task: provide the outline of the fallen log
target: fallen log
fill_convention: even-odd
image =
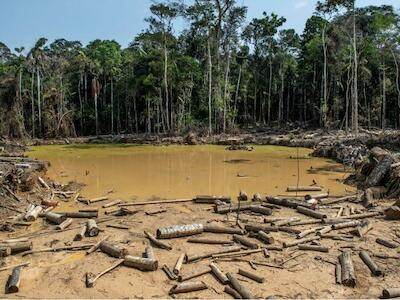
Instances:
[[[254,213],[265,215],[270,215],[272,214],[272,210],[269,208],[258,205],[251,205],[250,207],[250,211]]]
[[[66,217],[56,213],[51,212],[47,212],[45,215],[46,220],[54,224],[56,224],[58,225],[62,223],[66,220]]]
[[[257,238],[266,244],[274,244],[275,240],[272,236],[270,236],[266,233],[263,231],[259,231],[257,234]]]
[[[40,253],[50,252],[69,251],[78,251],[90,249],[93,245],[94,244],[85,244],[81,245],[65,246],[64,246],[52,248],[46,248],[34,250],[26,251],[22,253],[22,257],[23,256]]]
[[[197,270],[188,274],[184,275],[180,275],[178,276],[178,280],[179,282],[183,282],[188,280],[202,276],[211,272],[211,268],[208,266],[202,269],[198,270]]]
[[[322,188],[318,186],[291,186],[287,187],[287,192],[309,192],[318,191],[322,191]]]
[[[98,216],[98,212],[60,212],[58,214],[62,215],[69,218],[97,218]]]
[[[74,240],[75,241],[81,241],[84,237],[87,229],[86,225],[84,226],[83,226],[79,232],[75,235]]]
[[[23,263],[15,265],[14,265],[2,267],[0,268],[0,272],[3,271],[16,268],[19,267],[23,267],[28,266],[31,264],[29,263]]]
[[[389,289],[384,289],[382,292],[382,297],[386,299],[393,298],[395,298],[400,297],[400,288],[387,288]]]
[[[241,299],[241,295],[234,289],[229,286],[225,286],[224,291],[226,293],[230,295],[235,299]]]
[[[267,201],[270,203],[280,206],[292,208],[297,208],[297,206],[302,206],[310,208],[312,208],[312,205],[307,203],[308,202],[304,202],[293,199],[280,198],[276,197],[267,197]]]
[[[298,247],[299,250],[312,251],[323,252],[327,253],[329,252],[329,248],[327,247],[312,245],[308,245],[300,244]]]
[[[208,288],[206,284],[203,282],[181,282],[181,283],[174,285],[174,286],[169,292],[170,295],[182,293],[186,293],[203,290]]]
[[[34,207],[32,210],[28,211],[26,215],[25,216],[25,220],[31,222],[36,220],[41,212],[42,212],[43,208],[42,207],[38,205],[39,206]]]
[[[179,275],[183,263],[185,258],[185,254],[183,252],[178,258],[176,262],[174,267],[173,272],[175,275]]]
[[[56,226],[56,229],[59,230],[63,230],[68,227],[72,224],[73,220],[72,218],[69,218],[67,219],[62,223]]]
[[[351,287],[355,287],[356,285],[356,280],[355,273],[351,256],[351,252],[345,251],[339,256],[339,260],[341,265],[341,283],[346,286]]]
[[[248,224],[250,225],[245,225],[245,230],[248,232],[256,232],[263,231],[267,233],[270,232],[275,232],[279,231],[279,227],[267,225],[254,225]]]
[[[156,271],[158,268],[158,261],[153,259],[139,257],[129,256],[131,255],[126,255],[124,259],[124,265],[128,267],[135,268],[144,271]]]
[[[146,211],[145,214],[149,216],[152,216],[166,212],[168,211],[165,209],[155,209],[157,210]]]
[[[98,215],[99,209],[100,208],[86,208],[82,209],[78,209],[80,210],[77,212],[81,212],[88,213],[86,212],[93,213],[97,213]]]
[[[33,247],[33,245],[31,241],[20,241],[22,242],[18,242],[3,244],[0,245],[0,248],[1,251],[7,253],[10,251],[6,248],[8,248],[11,250],[11,254],[16,254],[22,252],[31,250]],[[5,249],[7,250],[1,250],[1,249]]]
[[[93,287],[96,281],[101,277],[109,272],[113,270],[119,266],[124,262],[124,259],[119,259],[112,265],[108,268],[96,275],[95,275],[91,273],[86,273],[86,287],[89,288]]]
[[[171,281],[172,280],[176,280],[177,278],[177,277],[171,270],[168,266],[164,264],[161,268]]]
[[[211,196],[203,195],[199,195],[194,198],[194,202],[196,203],[203,204],[215,204],[216,201],[221,201],[227,203],[231,203],[231,197],[223,196]]]
[[[251,294],[249,290],[240,284],[238,280],[230,273],[225,274],[228,278],[232,287],[240,294],[242,299],[255,299],[255,297]]]
[[[216,205],[214,208],[214,212],[220,214],[225,214],[233,212],[249,210],[251,206],[250,204],[243,204],[239,205]]]
[[[225,234],[237,234],[241,235],[245,234],[245,233],[242,229],[238,228],[227,227],[213,224],[207,224],[203,226],[204,232],[218,233]]]
[[[362,223],[359,221],[349,221],[351,222],[347,222],[335,224],[332,225],[332,229],[337,230],[345,228],[356,227],[360,225]]]
[[[363,219],[378,216],[382,214],[381,212],[371,212],[367,213],[357,214],[351,215],[347,217],[342,216],[341,218],[344,219]]]
[[[102,242],[106,241],[109,237],[110,236],[106,236],[106,237],[99,241],[89,249],[86,253],[86,255],[88,255],[94,252],[98,249],[99,249]]]
[[[212,262],[209,266],[210,266],[211,270],[214,275],[221,283],[225,285],[225,284],[229,283],[229,279],[227,277],[219,268],[217,264]]]
[[[379,238],[377,238],[376,241],[377,243],[382,245],[388,248],[396,249],[398,246],[398,244],[391,241],[386,240]]]
[[[94,203],[108,200],[108,196],[102,196],[104,197],[100,197],[91,199],[88,200],[89,204],[90,204]]]
[[[265,280],[264,278],[254,273],[243,269],[239,269],[238,274],[239,274],[243,276],[253,280],[259,283],[263,283]]]
[[[327,218],[327,215],[310,209],[300,206],[299,206],[296,208],[297,212],[298,212],[305,215],[318,219],[323,219]]]
[[[373,260],[371,258],[367,252],[365,251],[361,251],[359,254],[363,262],[367,265],[371,272],[374,276],[383,276],[383,273]]]
[[[233,241],[229,240],[217,240],[213,239],[199,238],[192,238],[187,240],[187,242],[191,243],[208,244],[214,244],[229,245],[233,244]]]
[[[311,236],[311,237],[300,239],[289,242],[283,242],[283,247],[286,248],[287,248],[299,245],[318,240],[322,237],[318,236]]]
[[[124,202],[121,200],[114,200],[114,201],[107,203],[102,206],[103,208],[107,208],[115,206]]]
[[[315,228],[311,228],[303,231],[298,234],[297,235],[297,239],[300,239],[305,237],[306,236],[314,233],[322,229],[319,227]]]
[[[167,250],[172,250],[172,247],[166,243],[162,241],[156,239],[156,237],[152,235],[152,234],[147,231],[144,231],[144,233],[148,239],[149,239],[151,243],[159,248]]]
[[[255,243],[249,239],[245,237],[238,235],[234,234],[233,237],[234,241],[252,249],[256,249],[260,247]]]
[[[192,224],[188,225],[179,225],[162,228],[157,229],[157,234],[156,234],[158,239],[169,239],[182,237],[199,234],[203,232],[204,230],[203,225],[201,224]]]
[[[236,252],[241,250],[241,246],[232,246],[224,249],[218,250],[217,251],[200,254],[198,254],[190,255],[186,254],[186,258],[185,262],[188,263],[204,259],[211,257],[214,255],[222,254],[227,253]]]
[[[189,202],[193,202],[193,199],[191,198],[189,199],[181,199],[165,200],[161,200],[151,201],[141,202],[127,203],[119,204],[118,206],[122,207],[139,206],[149,205],[160,204],[165,204],[180,203]]]
[[[145,249],[145,257],[149,259],[156,260],[155,257],[153,248],[151,246],[147,246]]]
[[[115,245],[107,241],[102,241],[99,246],[100,250],[105,253],[113,257],[119,258],[123,258],[128,255],[128,250]]]
[[[328,233],[333,230],[332,226],[326,226],[316,232],[317,235],[319,236],[324,235]]]
[[[356,195],[348,195],[350,196],[346,196],[338,198],[332,198],[320,201],[321,205],[328,205],[340,203],[345,202],[347,201],[352,202],[358,199],[358,196]]]
[[[372,171],[367,178],[365,182],[366,187],[371,187],[378,186],[381,182],[384,177],[390,169],[394,161],[394,158],[390,155],[388,154],[378,163]]]
[[[9,277],[6,286],[6,294],[14,293],[18,293],[19,292],[20,278],[22,267],[20,266],[14,268],[11,275]]]
[[[318,224],[323,222],[323,220],[317,219],[311,219],[309,220],[304,220],[291,222],[287,225],[292,226],[300,226],[305,225]]]

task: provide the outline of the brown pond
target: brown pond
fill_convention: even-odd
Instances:
[[[239,151],[228,151],[222,146],[148,146],[126,145],[59,145],[33,147],[29,153],[30,157],[51,161],[51,166],[47,175],[51,178],[63,183],[75,181],[85,184],[82,194],[86,197],[98,197],[113,191],[109,198],[116,199],[133,200],[186,198],[201,194],[236,196],[241,189],[251,195],[258,193],[265,195],[275,195],[284,194],[288,185],[299,185],[311,185],[314,181],[332,193],[343,193],[348,187],[341,182],[346,176],[343,166],[329,160],[317,158],[304,159],[312,151],[303,148],[299,149],[273,146],[256,146],[253,152]],[[303,159],[296,160],[297,155]]]

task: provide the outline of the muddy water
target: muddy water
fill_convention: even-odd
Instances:
[[[342,193],[349,187],[340,182],[346,175],[342,166],[328,160],[316,158],[296,160],[289,157],[303,157],[309,154],[311,150],[271,146],[257,146],[253,152],[231,151],[226,151],[224,147],[216,146],[147,146],[125,145],[68,145],[66,146],[45,146],[33,147],[29,156],[50,161],[51,165],[48,176],[60,182],[65,183],[74,180],[85,184],[82,194],[87,197],[95,197],[104,195],[113,190],[111,198],[129,200],[186,198],[201,194],[228,195],[234,197],[241,189],[251,195],[257,192],[263,195],[273,195],[284,194],[287,186],[297,184],[299,171],[299,185],[311,185],[314,180],[326,190],[335,193]]]

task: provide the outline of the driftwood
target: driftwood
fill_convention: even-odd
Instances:
[[[236,252],[241,250],[241,246],[232,246],[223,249],[212,252],[200,254],[190,255],[186,254],[186,263],[188,263],[204,259],[211,257],[214,255],[222,254],[227,253]]]
[[[233,237],[234,241],[252,249],[256,249],[259,248],[258,244],[255,243],[249,239],[243,236],[238,235],[234,234]]]
[[[291,186],[287,187],[287,192],[307,192],[318,191],[322,191],[322,188],[318,186]]]
[[[183,275],[179,275],[178,277],[178,281],[181,282],[185,281],[202,276],[211,272],[211,268],[208,266],[202,269],[198,270],[197,270],[188,274]]]
[[[217,200],[218,201],[219,201],[227,203],[231,203],[231,197],[223,196],[214,196],[201,195],[197,196],[193,199],[195,203],[206,204],[215,204]]]
[[[99,246],[100,250],[105,253],[113,257],[119,258],[123,258],[128,255],[128,253],[127,249],[123,248],[121,248],[107,241],[102,241]]]
[[[103,271],[96,275],[95,275],[91,273],[86,273],[86,287],[89,288],[93,287],[96,281],[101,277],[107,273],[113,270],[119,266],[124,262],[124,259],[119,259],[112,265]]]
[[[208,244],[216,244],[225,245],[229,245],[233,244],[233,241],[229,240],[219,240],[203,238],[191,238],[186,241],[190,243]]]
[[[169,293],[170,295],[182,293],[186,293],[191,292],[203,290],[208,288],[206,284],[203,282],[182,282],[177,284],[169,291]]]
[[[107,208],[115,206],[124,202],[121,200],[114,200],[114,201],[107,203],[102,206],[103,208]]]
[[[381,270],[371,258],[367,252],[365,251],[361,251],[359,255],[363,262],[367,265],[371,272],[374,276],[383,276],[383,272]]]
[[[312,245],[308,245],[300,244],[298,247],[299,250],[314,251],[321,252],[325,252],[325,253],[329,252],[329,248],[327,247]]]
[[[161,228],[157,229],[157,233],[156,234],[158,239],[167,239],[176,238],[194,235],[202,233],[204,229],[202,224],[192,224],[188,225],[179,225],[168,227]]]
[[[298,212],[305,215],[318,219],[322,219],[327,218],[327,215],[310,209],[300,206],[299,206],[296,208],[297,212]]]
[[[106,237],[99,241],[89,249],[86,253],[88,255],[94,252],[98,249],[100,248],[101,243],[102,243],[108,239],[109,237],[110,236],[106,236]]]
[[[147,231],[144,231],[144,233],[148,239],[149,239],[151,243],[159,248],[168,250],[172,250],[172,247],[166,243],[157,239],[157,238]]]
[[[224,291],[226,293],[230,295],[235,299],[241,299],[241,295],[234,289],[229,286],[225,286]]]
[[[379,238],[377,238],[376,241],[377,243],[382,245],[388,248],[396,249],[398,246],[398,244],[391,241],[386,240]]]
[[[183,264],[185,258],[185,254],[184,253],[180,255],[177,260],[174,267],[173,272],[174,274],[179,275],[181,268]]]
[[[351,256],[351,252],[345,251],[339,256],[339,260],[341,265],[341,283],[346,286],[351,287],[355,287],[356,285],[356,280],[355,273]]]
[[[251,279],[259,283],[263,283],[265,280],[264,278],[254,273],[243,269],[239,269],[238,274],[242,275],[243,276]]]
[[[240,284],[238,280],[230,273],[228,273],[226,274],[229,280],[231,285],[240,295],[242,299],[255,299],[255,297],[251,294],[249,290]]]
[[[45,215],[46,220],[54,224],[56,224],[58,225],[62,223],[66,220],[66,217],[56,213],[51,212],[47,212]]]
[[[387,288],[389,289],[384,289],[382,292],[382,297],[386,299],[393,298],[395,298],[400,297],[400,288]]]
[[[223,284],[227,284],[229,281],[229,280],[225,274],[220,270],[217,264],[212,262],[210,265],[209,265],[214,276]]]
[[[158,268],[158,261],[153,259],[139,257],[129,256],[131,255],[126,255],[124,259],[124,265],[130,267],[138,269],[144,271],[156,271]]]
[[[72,218],[69,218],[67,219],[62,223],[56,226],[56,229],[59,230],[63,230],[70,226],[72,224],[73,220]]]
[[[99,229],[95,220],[93,219],[89,219],[87,222],[87,234],[89,237],[93,237],[98,235],[99,233]]]
[[[318,240],[322,237],[319,236],[311,236],[311,237],[300,239],[289,242],[283,242],[283,247],[286,248],[295,246]]]
[[[20,266],[14,268],[11,275],[10,275],[6,285],[6,293],[8,294],[13,293],[17,293],[19,292],[20,278],[22,267]]]
[[[204,232],[218,233],[225,234],[238,234],[242,235],[246,233],[241,229],[239,228],[228,227],[212,224],[207,224],[202,228],[204,228]]]

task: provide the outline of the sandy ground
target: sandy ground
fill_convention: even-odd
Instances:
[[[355,238],[351,241],[336,241],[329,239],[322,239],[320,244],[330,247],[329,253],[299,251],[296,246],[282,251],[270,251],[270,258],[265,258],[262,253],[254,254],[242,258],[278,265],[292,257],[293,259],[284,263],[282,269],[260,266],[254,272],[265,277],[265,282],[260,284],[236,274],[241,283],[252,291],[255,296],[262,298],[270,297],[305,298],[376,298],[380,296],[383,288],[399,286],[400,274],[400,259],[374,259],[385,272],[385,277],[373,277],[358,255],[359,250],[366,249],[373,253],[384,253],[398,256],[398,250],[385,248],[374,241],[379,237],[400,241],[395,234],[400,228],[400,223],[386,221],[380,218],[372,218],[373,228],[364,239]],[[85,288],[85,272],[99,273],[117,260],[99,251],[87,256],[84,251],[73,252],[41,253],[26,256],[16,255],[4,258],[1,264],[8,265],[27,262],[31,264],[22,270],[20,290],[18,294],[4,295],[4,288],[0,293],[0,298],[169,298],[168,292],[174,284],[160,268],[154,272],[144,272],[123,266],[118,267],[98,280],[93,288]],[[179,204],[148,205],[130,209],[139,209],[138,213],[132,216],[116,217],[110,221],[98,225],[103,230],[98,237],[86,238],[81,242],[75,242],[71,244],[94,243],[108,235],[110,240],[125,246],[132,255],[141,256],[149,242],[143,235],[144,229],[154,233],[158,227],[179,224],[206,223],[211,221],[221,225],[232,226],[236,217],[233,213],[228,216],[215,214],[210,210],[211,205],[189,203]],[[0,233],[0,239],[28,236],[32,238],[34,249],[61,246],[71,243],[75,235],[80,229],[58,232],[43,219],[38,219],[30,228],[10,234]],[[187,237],[165,241],[174,247],[172,251],[154,248],[155,255],[159,262],[160,267],[165,264],[172,268],[181,253],[202,253],[224,248],[218,245],[204,245],[187,243]],[[351,249],[357,278],[357,287],[350,288],[335,284],[335,265],[338,256],[343,249]],[[208,286],[208,290],[178,295],[177,298],[232,298],[223,292],[224,287],[210,273],[194,280],[204,281]],[[217,263],[223,271],[237,274],[239,268],[251,270],[249,263],[242,261],[221,261]],[[273,210],[273,217],[296,216],[302,219],[308,219],[292,209],[283,208]],[[184,265],[180,273],[186,274],[209,264],[211,259]],[[295,235],[282,232],[272,232],[276,245],[281,245],[283,241],[295,240]],[[241,213],[242,222],[250,224],[262,223],[264,217],[248,213]],[[205,237],[231,239],[231,235],[204,233],[198,236]],[[11,270],[0,272],[0,285],[5,285]],[[164,208],[167,212],[152,216],[145,215],[145,211]],[[129,230],[114,229],[105,226],[108,224],[121,224],[129,226]],[[329,216],[336,216],[337,208],[324,209]],[[84,204],[70,203],[69,208],[86,208]],[[319,225],[305,225],[294,227],[303,230]],[[85,220],[75,219],[71,227],[76,227]],[[101,210],[99,220],[106,218]],[[360,205],[348,204],[360,209]],[[66,210],[65,206],[57,210]]]

